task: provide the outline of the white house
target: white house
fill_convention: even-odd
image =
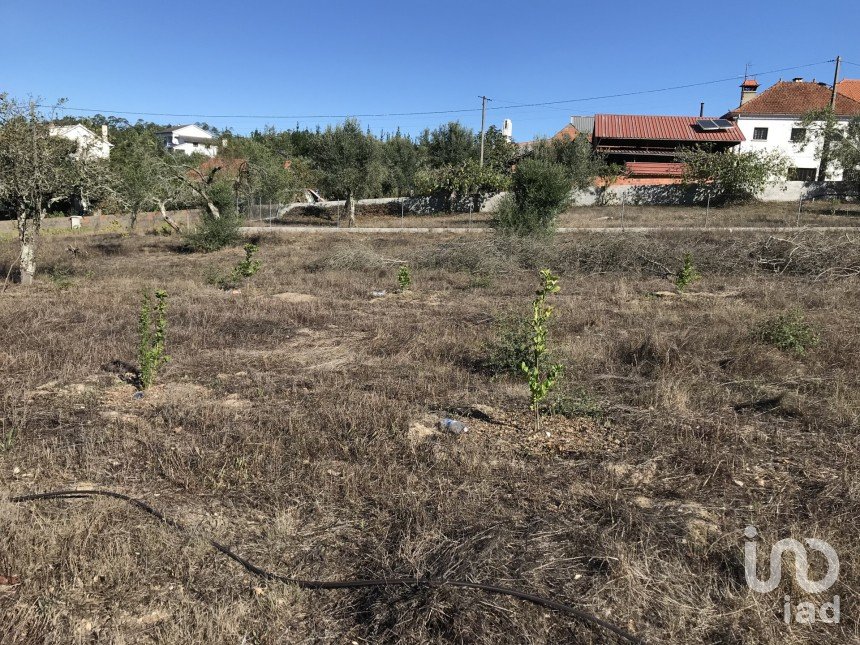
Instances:
[[[818,144],[812,136],[804,146],[797,143],[804,140],[806,133],[799,120],[809,111],[827,108],[831,105],[832,89],[827,83],[806,82],[801,78],[796,78],[789,82],[780,81],[758,95],[759,83],[752,79],[745,80],[741,87],[741,101],[739,106],[728,113],[725,118],[735,120],[745,139],[739,146],[739,151],[778,151],[791,160],[788,179],[806,181],[825,180],[819,174],[820,161],[816,155]],[[854,117],[860,116],[860,102],[838,92],[836,96],[835,112],[840,123],[844,126]],[[826,179],[837,181],[842,179],[842,170],[829,169]]]
[[[108,140],[108,125],[102,125],[100,137],[83,125],[79,123],[75,124],[58,126],[52,125],[49,130],[51,135],[65,138],[76,143],[77,147],[75,156],[84,155],[90,158],[107,159],[113,146]]]
[[[156,132],[156,135],[168,151],[180,151],[188,155],[197,153],[212,157],[216,155],[218,151],[217,141],[213,135],[204,129],[192,124],[174,127],[163,131]]]

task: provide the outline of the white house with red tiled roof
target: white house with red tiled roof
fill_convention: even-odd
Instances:
[[[790,159],[791,163],[788,179],[807,181],[824,180],[819,175],[818,142],[811,139],[805,144],[800,143],[807,137],[800,121],[806,113],[830,107],[833,88],[825,83],[805,82],[801,77],[788,82],[780,81],[758,95],[759,83],[750,78],[741,85],[741,101],[739,106],[728,113],[725,118],[734,119],[744,138],[739,147],[739,151],[778,151]],[[835,112],[840,123],[846,125],[852,118],[860,117],[860,102],[837,90],[835,106]],[[842,170],[830,168],[825,179],[838,181],[842,179]],[[842,81],[836,90],[850,87]]]

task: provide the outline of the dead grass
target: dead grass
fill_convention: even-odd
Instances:
[[[559,216],[558,225],[562,227],[582,228],[649,227],[710,227],[719,228],[744,226],[793,227],[798,225],[798,204],[794,202],[756,202],[747,204],[710,209],[708,214],[703,206],[649,206],[625,205],[623,223],[621,204],[605,206],[575,206]],[[365,207],[357,212],[358,227],[487,227],[491,225],[492,213],[412,214],[386,213],[383,207]],[[860,204],[852,203],[832,204],[825,200],[803,202],[799,222],[800,226],[860,226]],[[292,211],[278,224],[328,227],[336,226],[336,212],[318,208]],[[249,225],[267,225],[259,222],[249,222]]]
[[[46,278],[29,291],[15,285],[0,297],[0,436],[15,430],[0,458],[0,575],[20,576],[20,585],[0,587],[0,643],[344,642],[613,643],[605,632],[521,602],[462,591],[392,589],[317,593],[260,582],[192,537],[179,535],[116,502],[104,500],[12,505],[5,495],[92,484],[144,498],[202,535],[212,535],[264,567],[307,578],[443,575],[506,584],[570,602],[658,643],[843,643],[860,638],[856,563],[860,491],[856,460],[860,414],[860,290],[850,268],[860,266],[860,243],[853,236],[806,233],[790,238],[680,233],[649,236],[573,236],[539,242],[443,237],[397,238],[260,237],[262,270],[235,294],[206,284],[206,273],[234,265],[236,249],[205,255],[180,254],[169,238],[92,236],[77,242],[83,252],[72,258],[60,236],[45,240],[42,267],[67,266],[72,284],[61,287]],[[552,340],[567,369],[567,387],[586,393],[602,410],[601,417],[550,417],[541,435],[531,432],[523,383],[479,370],[482,348],[502,316],[526,312],[540,265],[562,273]],[[743,528],[754,523],[767,544],[784,537],[826,539],[841,555],[840,579],[828,593],[842,596],[840,625],[786,626],[781,619],[784,593],[805,600],[789,574],[771,595],[750,592],[743,579]],[[153,388],[140,400],[106,365],[135,358],[135,326],[141,288],[158,286],[170,292],[168,352],[172,357]],[[770,316],[799,307],[822,341],[801,357],[757,341],[756,325]],[[688,250],[704,277],[684,296],[655,296],[673,289],[653,263],[674,267]],[[432,424],[446,414],[467,420],[471,430],[462,436],[440,434]],[[413,292],[393,295],[400,260],[412,267]],[[13,245],[0,245],[0,265],[14,257]]]

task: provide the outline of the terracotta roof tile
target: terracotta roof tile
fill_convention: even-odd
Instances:
[[[860,102],[860,79],[846,79],[837,83],[837,92],[854,100]]]
[[[551,138],[555,139],[559,139],[568,138],[574,140],[579,135],[579,131],[571,124],[568,124],[558,132]]]
[[[809,111],[829,107],[831,99],[832,90],[828,85],[809,82],[790,82],[780,81],[746,103],[730,111],[730,115],[744,114],[798,116],[802,115]],[[837,92],[836,107],[836,113],[841,116],[860,115],[860,102]]]

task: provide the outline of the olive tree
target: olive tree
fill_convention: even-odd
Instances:
[[[842,169],[844,178],[857,177],[858,189],[860,186],[860,117],[855,117],[846,124],[839,120],[832,109],[828,108],[810,111],[803,116],[799,124],[803,129],[803,137],[794,144],[801,149],[811,144],[815,146],[815,154],[820,163],[818,175],[819,180],[823,180],[836,169]]]
[[[316,140],[313,147],[313,160],[319,172],[323,190],[335,197],[345,199],[345,210],[348,216],[349,226],[355,226],[355,200],[379,190],[384,176],[384,170],[379,143],[373,136],[362,131],[357,120],[348,119],[343,123],[326,129]]]
[[[74,144],[66,139],[51,135],[49,122],[43,117],[35,100],[21,102],[0,93],[0,200],[16,216],[20,246],[20,271],[22,284],[32,284],[36,271],[38,237],[42,221],[51,205],[72,195],[80,177],[75,169]]]
[[[691,186],[695,186],[704,191],[709,200],[718,203],[741,202],[751,200],[766,187],[768,183],[785,178],[789,161],[778,151],[763,152],[755,151],[744,152],[722,151],[715,151],[708,148],[693,148],[678,151],[678,158],[684,165],[684,184]]]
[[[590,186],[595,177],[601,174],[606,166],[603,159],[594,153],[591,145],[586,136],[581,134],[573,139],[566,134],[560,137],[549,139],[539,139],[533,144],[531,154],[533,158],[561,165],[568,175],[574,188],[581,190]]]
[[[569,204],[571,196],[571,179],[568,172],[563,165],[543,159],[528,158],[519,163],[511,179],[510,194],[505,197],[496,210],[494,217],[494,224],[503,231],[520,235],[548,234],[554,231],[557,217]]]
[[[510,175],[490,165],[480,166],[478,161],[470,158],[459,164],[449,164],[433,169],[426,170],[419,174],[418,183],[420,190],[425,193],[442,192],[446,195],[448,212],[452,212],[456,197],[470,196],[473,201],[473,208],[478,211],[481,202],[486,196],[506,189],[510,182]]]
[[[132,129],[112,151],[110,160],[113,182],[112,191],[114,199],[130,213],[129,228],[133,230],[139,213],[151,207],[158,208],[164,220],[175,230],[179,230],[178,224],[167,214],[167,204],[177,198],[181,189],[180,182],[165,158],[157,141],[150,133]]]
[[[450,122],[431,131],[425,130],[420,139],[420,145],[431,168],[439,168],[445,166],[457,166],[463,164],[469,159],[477,159],[479,155],[479,140],[474,131],[457,122]]]
[[[400,197],[412,194],[415,190],[419,172],[424,161],[421,150],[409,136],[403,136],[398,129],[396,134],[386,139],[383,145],[383,154],[386,167],[386,171],[383,186],[383,192],[387,194]]]

